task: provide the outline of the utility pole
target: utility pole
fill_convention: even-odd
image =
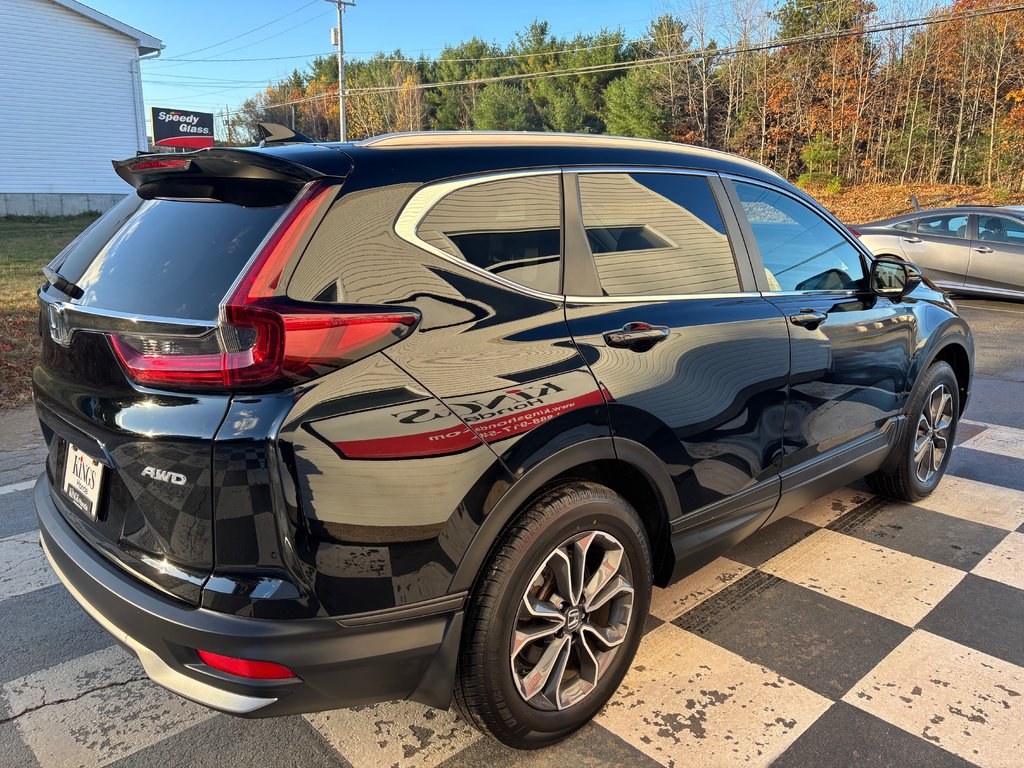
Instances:
[[[345,0],[326,0],[336,6],[338,25],[332,32],[332,44],[336,44],[338,49],[339,91],[339,116],[340,142],[347,142],[345,95],[345,80],[343,34],[343,12],[345,7],[355,6],[356,2]]]

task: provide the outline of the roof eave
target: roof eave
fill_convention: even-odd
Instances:
[[[50,1],[125,36],[136,42],[139,56],[144,56],[158,52],[164,49],[164,42],[144,32],[119,21],[75,0],[52,0]]]

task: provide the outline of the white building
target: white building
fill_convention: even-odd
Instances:
[[[128,158],[147,146],[139,57],[159,55],[163,42],[73,0],[0,0],[0,215],[55,215],[107,209],[131,189],[112,171],[111,160]]]

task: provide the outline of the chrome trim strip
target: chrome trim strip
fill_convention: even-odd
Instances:
[[[578,303],[613,303],[668,300],[759,297],[759,292],[747,292],[665,295],[606,296],[566,296],[551,294],[526,287],[453,256],[420,239],[417,234],[418,226],[434,205],[450,193],[471,186],[503,179],[566,173],[664,173],[718,177],[718,173],[706,170],[670,167],[625,165],[619,166],[544,168],[499,172],[438,182],[417,190],[406,203],[396,220],[394,230],[399,237],[415,246],[518,292],[542,299]]]
[[[50,565],[65,587],[89,615],[94,619],[109,633],[133,651],[138,657],[147,675],[156,683],[179,695],[203,705],[234,714],[245,714],[274,703],[278,698],[263,698],[243,695],[221,689],[189,677],[172,667],[151,650],[115,625],[87,600],[62,571],[53,558],[41,534],[40,543]]]
[[[667,295],[641,295],[619,296],[565,296],[566,303],[583,304],[593,303],[597,304],[614,303],[633,303],[647,301],[671,301],[701,299],[757,298],[763,297],[761,293],[754,291],[748,292],[708,293]]]
[[[47,297],[40,291],[39,298],[48,308],[46,313],[50,316],[51,308],[62,317],[63,329],[66,334],[62,342],[53,336],[55,341],[67,345],[75,332],[80,331],[199,337],[216,330],[217,322],[150,316],[127,313],[87,306],[81,306]],[[52,324],[52,319],[48,315],[47,322]]]
[[[476,266],[463,259],[458,258],[420,239],[417,233],[418,226],[433,207],[442,199],[452,192],[468,187],[500,180],[546,175],[561,175],[561,168],[543,168],[526,170],[508,171],[462,178],[434,183],[417,190],[408,200],[395,221],[394,229],[397,235],[408,243],[520,293],[547,300],[562,301],[564,297],[526,287]]]
[[[823,295],[857,295],[862,293],[871,292],[866,290],[862,291],[850,290],[810,290],[808,291],[777,291],[779,292],[765,291],[760,294],[766,298],[775,297],[795,297],[806,296],[811,297]]]
[[[689,168],[681,166],[641,165],[629,164],[631,165],[613,166],[563,166],[561,170],[565,173],[585,174],[598,173],[623,173],[627,174],[640,173],[675,174],[680,175],[699,176],[713,178],[718,177],[719,173],[700,168]]]
[[[831,295],[857,295],[858,291],[849,290],[841,291],[741,292],[662,295],[600,296],[555,295],[529,288],[504,278],[451,255],[419,238],[417,232],[418,226],[434,205],[450,193],[467,187],[504,179],[563,173],[665,173],[714,177],[721,175],[735,180],[753,183],[783,194],[806,205],[805,201],[783,189],[759,180],[732,174],[720,174],[708,170],[652,166],[618,166],[543,168],[492,173],[433,183],[416,191],[405,204],[394,225],[395,233],[408,243],[520,293],[548,300],[571,302],[575,304],[598,304],[719,298],[738,298]],[[831,223],[835,227],[836,220],[832,217]]]

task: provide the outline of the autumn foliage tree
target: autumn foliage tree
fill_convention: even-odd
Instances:
[[[656,17],[641,36],[628,41],[620,29],[561,38],[543,20],[532,23],[504,45],[475,38],[446,47],[436,59],[413,59],[397,51],[347,63],[349,138],[403,130],[474,128],[612,133],[687,142],[742,153],[794,178],[837,184],[866,182],[982,184],[1008,190],[1024,190],[1024,11],[997,12],[1008,0],[957,0],[948,5],[905,9],[904,17],[929,21],[874,29],[881,21],[899,21],[898,5],[891,1],[880,10],[869,0],[682,0],[678,11]],[[236,144],[254,140],[257,120],[290,124],[318,139],[338,139],[337,63],[333,57],[321,57],[223,115],[220,134]]]

